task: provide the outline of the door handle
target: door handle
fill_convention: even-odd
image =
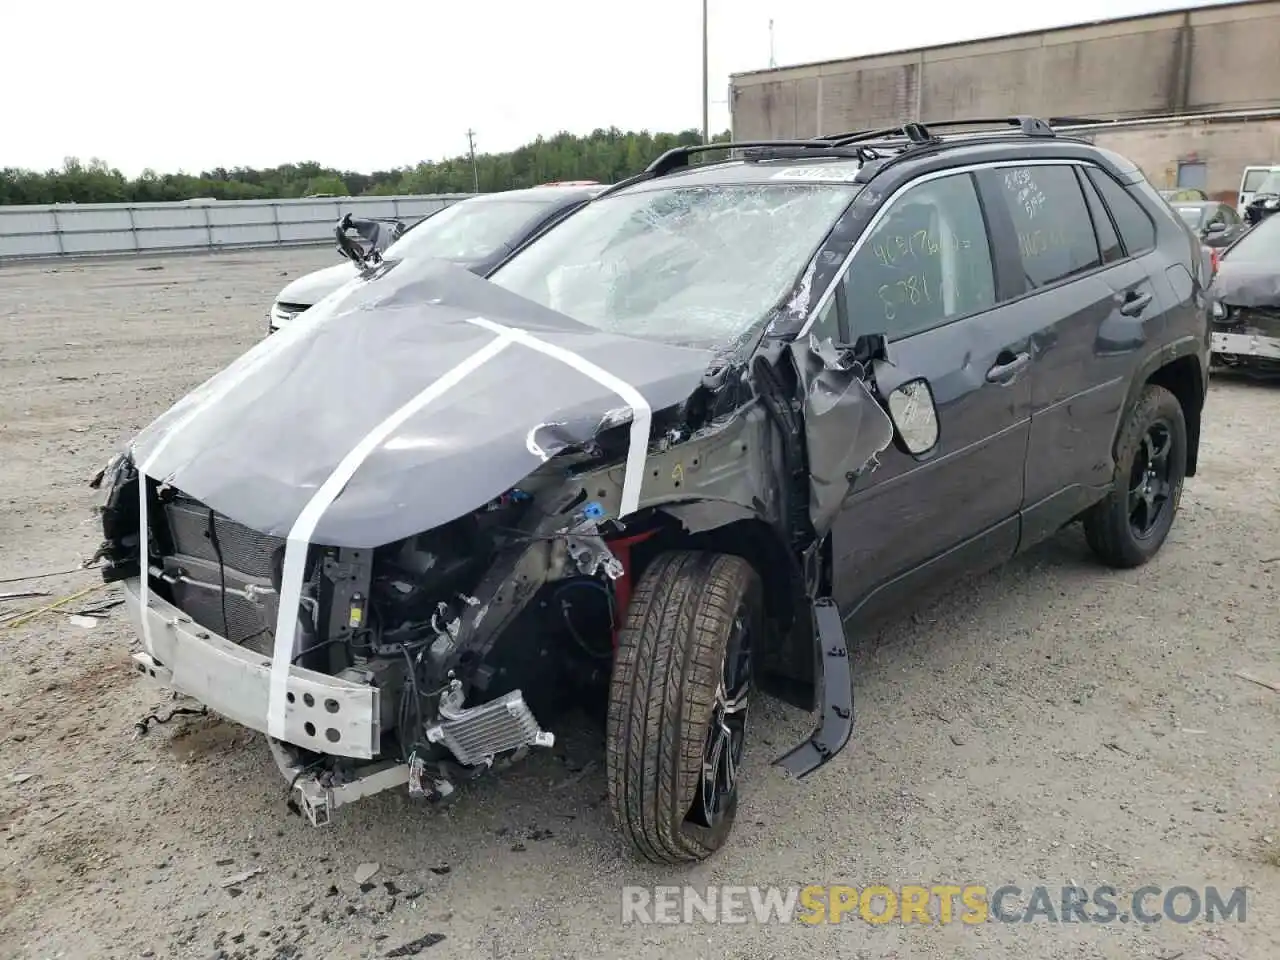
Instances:
[[[1120,313],[1126,316],[1135,317],[1141,314],[1151,302],[1153,298],[1151,293],[1129,293],[1119,308]]]
[[[997,359],[997,363],[990,368],[986,375],[986,380],[991,383],[1006,384],[1012,381],[1016,375],[1030,363],[1031,358],[1029,352],[1022,352],[1015,356],[1006,351],[1001,353]]]

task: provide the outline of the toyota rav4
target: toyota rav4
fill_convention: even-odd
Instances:
[[[464,782],[553,743],[558,708],[599,695],[609,796],[620,830],[644,858],[671,863],[703,860],[727,841],[739,802],[749,708],[760,690],[817,713],[814,733],[776,760],[790,775],[809,777],[846,745],[854,722],[849,648],[869,616],[899,609],[922,589],[1001,563],[1078,520],[1102,563],[1123,569],[1149,561],[1170,533],[1185,478],[1196,473],[1209,344],[1206,266],[1195,237],[1128,160],[1021,116],[995,128],[914,124],[823,139],[683,147],[666,154],[515,253],[487,279],[443,262],[387,259],[252,349],[153,422],[102,472],[105,578],[121,582],[141,639],[137,671],[266,736],[297,806],[320,825],[342,804],[387,787],[439,801]]]

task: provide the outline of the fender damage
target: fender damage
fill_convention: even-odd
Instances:
[[[820,594],[822,540],[848,480],[889,443],[867,414],[887,419],[867,391],[860,372],[805,357],[794,361],[803,393],[759,384],[746,368],[707,350],[615,336],[585,326],[447,264],[385,264],[368,281],[349,284],[192,392],[140,433],[103,476],[104,578],[124,581],[145,649],[134,657],[140,670],[269,736],[279,766],[294,783],[296,799],[314,823],[326,823],[334,806],[407,781],[411,794],[446,797],[455,783],[554,740],[535,718],[582,682],[607,676],[610,632],[617,629],[634,568],[673,539],[715,536],[748,526],[772,542],[760,556],[786,561],[789,594]],[[818,652],[809,678],[828,691],[819,730],[782,764],[798,775],[815,769],[848,739],[851,701],[847,664],[832,677],[832,615],[821,602],[800,630]],[[839,457],[808,461],[808,447],[844,430]]]

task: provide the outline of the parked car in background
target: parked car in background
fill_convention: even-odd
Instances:
[[[571,185],[554,184],[471,197],[436,211],[409,227],[397,240],[379,252],[384,259],[393,260],[412,256],[444,259],[460,264],[483,276],[515,248],[563,218],[606,188],[595,182],[582,182]],[[356,263],[346,261],[309,273],[289,283],[278,295],[269,312],[268,334],[273,332],[360,274]]]
[[[150,425],[101,473],[104,579],[120,582],[143,647],[132,654],[137,671],[266,736],[298,809],[319,826],[341,804],[389,787],[434,801],[556,739],[543,723],[591,689],[601,694],[607,795],[620,830],[641,857],[668,864],[705,860],[729,839],[743,784],[760,766],[743,762],[760,691],[818,713],[817,727],[775,762],[794,777],[813,775],[848,743],[853,728],[852,645],[869,623],[962,576],[998,565],[1078,520],[1102,565],[1137,568],[1159,552],[1175,521],[1184,479],[1196,473],[1210,342],[1203,247],[1129,160],[1028,117],[1014,117],[1010,129],[963,136],[915,123],[818,140],[677,147],[530,242],[483,278],[442,260],[411,257],[371,265],[300,322],[261,342]],[[826,784],[831,811],[850,809],[845,776]],[[692,159],[728,147],[743,155],[717,162]],[[938,671],[938,683],[964,683],[962,670]]]
[[[1173,202],[1171,205],[1183,220],[1196,234],[1204,245],[1218,249],[1226,247],[1237,240],[1248,228],[1230,205],[1213,201],[1207,202]]]
[[[1280,173],[1280,165],[1254,165],[1245,167],[1242,173],[1240,188],[1238,192],[1237,212],[1243,219],[1259,187],[1267,177],[1275,173]]]
[[[1219,365],[1273,373],[1280,372],[1280,217],[1268,217],[1221,254],[1217,273],[1210,290],[1213,299],[1211,348],[1213,361]]]
[[[1177,188],[1175,189],[1166,189],[1158,191],[1161,197],[1172,204],[1183,202],[1202,202],[1210,200],[1208,196],[1203,190],[1195,188]]]
[[[1245,210],[1244,217],[1246,223],[1252,226],[1280,211],[1280,170],[1276,170],[1268,175],[1260,182]]]

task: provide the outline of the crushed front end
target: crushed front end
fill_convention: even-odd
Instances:
[[[334,808],[369,792],[407,784],[411,794],[440,799],[452,793],[455,784],[555,741],[534,714],[534,703],[553,717],[564,696],[608,667],[612,581],[624,573],[596,521],[606,509],[595,502],[548,510],[556,491],[514,489],[441,527],[373,549],[310,546],[293,653],[286,674],[283,736],[270,736],[274,641],[279,612],[286,539],[256,532],[173,487],[147,479],[147,587],[140,580],[138,470],[127,457],[113,465],[103,516],[105,580],[119,580],[144,648],[132,656],[138,672],[271,739],[273,755],[293,786],[296,804],[317,824],[326,823]]]
[[[1242,306],[1219,302],[1214,307],[1212,318],[1211,346],[1214,358],[1227,367],[1247,366],[1271,373],[1280,373],[1280,306],[1264,306],[1258,305]]]

